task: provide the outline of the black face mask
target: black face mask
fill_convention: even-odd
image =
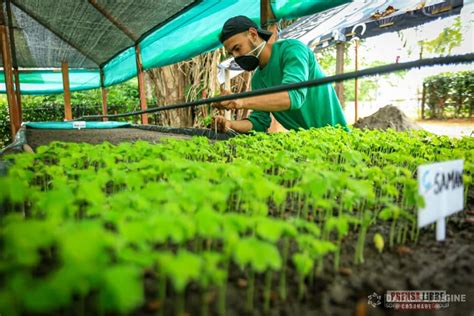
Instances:
[[[259,64],[259,60],[258,58],[265,45],[266,42],[262,42],[262,43],[249,52],[248,54],[240,56],[234,58],[235,62],[243,69],[247,71],[251,71],[255,70],[258,66]],[[260,49],[256,56],[252,55],[251,53],[258,49]]]

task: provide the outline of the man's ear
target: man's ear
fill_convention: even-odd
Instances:
[[[251,27],[250,29],[249,27],[248,33],[251,37],[253,40],[257,41],[259,36],[258,35],[257,29],[253,27]]]

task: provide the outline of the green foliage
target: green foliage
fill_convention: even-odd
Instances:
[[[441,55],[450,54],[453,48],[460,46],[462,42],[462,32],[461,21],[460,17],[457,17],[452,25],[443,29],[436,38],[430,41],[423,41],[418,44],[429,52],[437,55]]]
[[[282,263],[280,255],[276,247],[270,243],[253,238],[246,238],[239,241],[239,242],[236,246],[235,255],[235,259],[242,269],[248,265],[253,270],[260,273],[269,269],[280,270]]]
[[[454,159],[465,159],[464,185],[466,192],[472,184],[474,169],[474,142],[472,138],[453,139],[435,136],[423,131],[402,132],[353,130],[349,133],[341,129],[330,127],[289,133],[244,135],[220,143],[197,137],[189,140],[169,140],[155,145],[144,142],[97,145],[54,142],[40,148],[33,154],[25,153],[4,157],[10,165],[7,175],[0,178],[0,314],[36,314],[73,313],[78,304],[84,306],[83,314],[132,314],[145,305],[145,281],[156,281],[158,289],[155,299],[184,311],[183,300],[189,291],[219,292],[219,311],[226,310],[225,293],[231,271],[248,282],[246,304],[249,309],[254,309],[254,300],[263,288],[263,310],[269,309],[273,278],[278,277],[279,294],[284,301],[287,297],[287,285],[293,285],[296,272],[300,299],[305,295],[305,282],[313,282],[323,270],[323,264],[332,259],[335,269],[348,264],[340,254],[349,240],[348,236],[358,236],[354,257],[356,263],[363,264],[365,236],[375,225],[391,226],[388,238],[390,246],[417,239],[417,209],[424,204],[418,193],[415,173],[419,164]]]
[[[199,256],[183,250],[176,255],[169,253],[163,253],[158,256],[159,267],[160,271],[170,279],[175,290],[179,293],[183,293],[187,285],[191,281],[200,279],[199,278],[203,261]]]
[[[425,78],[423,83],[425,96],[425,117],[431,118],[464,117],[472,117],[474,105],[474,71],[464,71],[453,73],[443,73],[438,75]]]
[[[379,82],[381,78],[389,82],[397,82],[392,79],[401,80],[408,71],[401,71],[389,75],[385,75],[374,78],[363,78],[358,80],[358,101],[370,101],[376,99],[379,86]],[[327,75],[336,75],[336,46],[332,46],[317,52],[317,59],[321,67]],[[350,43],[345,43],[344,48],[344,72],[355,71],[354,61],[352,58],[352,52],[349,51],[353,49]],[[344,92],[344,99],[347,101],[355,101],[355,80],[347,80],[343,82]],[[376,61],[368,64],[363,58],[359,62],[359,69],[375,67],[385,64],[381,61]],[[364,48],[360,48],[362,52]],[[364,41],[362,41],[363,46]]]
[[[104,273],[104,284],[103,289],[100,294],[100,303],[105,311],[116,311],[122,313],[126,313],[141,305],[144,300],[143,286],[140,269],[134,266],[118,265],[107,269]]]
[[[300,276],[304,278],[304,277],[308,276],[310,272],[313,267],[313,261],[310,256],[309,256],[305,253],[297,253],[292,256],[293,263],[295,264],[296,270]]]

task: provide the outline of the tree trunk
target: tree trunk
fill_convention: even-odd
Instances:
[[[154,69],[147,72],[152,84],[153,92],[158,103],[157,105],[168,105],[185,102],[184,94],[185,82],[184,74],[180,68],[181,64],[175,64],[170,66]],[[182,108],[184,109],[168,110],[159,112],[158,118],[158,123],[163,126],[184,127],[188,127],[192,126],[192,116],[190,108]]]
[[[148,70],[146,79],[156,100],[156,106],[160,106],[193,101],[214,96],[220,93],[220,87],[217,79],[218,71],[218,65],[221,61],[223,54],[223,49],[219,49],[212,52],[198,56],[188,61],[181,62],[170,66]],[[208,104],[194,108],[186,108],[174,110],[161,111],[156,117],[155,124],[166,126],[181,127],[205,127],[206,118],[210,115],[215,115],[219,113],[215,110],[211,110]],[[250,87],[250,73],[246,72],[241,75],[231,80],[231,92],[235,93],[248,91]],[[231,116],[235,119],[245,118],[247,114],[246,111],[238,111],[237,113],[233,112]]]

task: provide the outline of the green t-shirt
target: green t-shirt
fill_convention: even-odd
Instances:
[[[258,68],[254,73],[251,84],[253,90],[316,79],[321,78],[325,76],[314,56],[314,54],[308,47],[298,40],[288,39],[273,43],[271,56],[267,65],[263,68]],[[332,85],[326,84],[318,86],[289,91],[291,105],[289,110],[272,113],[276,120],[287,129],[308,129],[312,127],[323,127],[329,125],[333,126],[337,125],[346,126],[346,121],[339,101]],[[270,112],[253,111],[248,118],[252,122],[254,131],[266,131],[271,123]]]

